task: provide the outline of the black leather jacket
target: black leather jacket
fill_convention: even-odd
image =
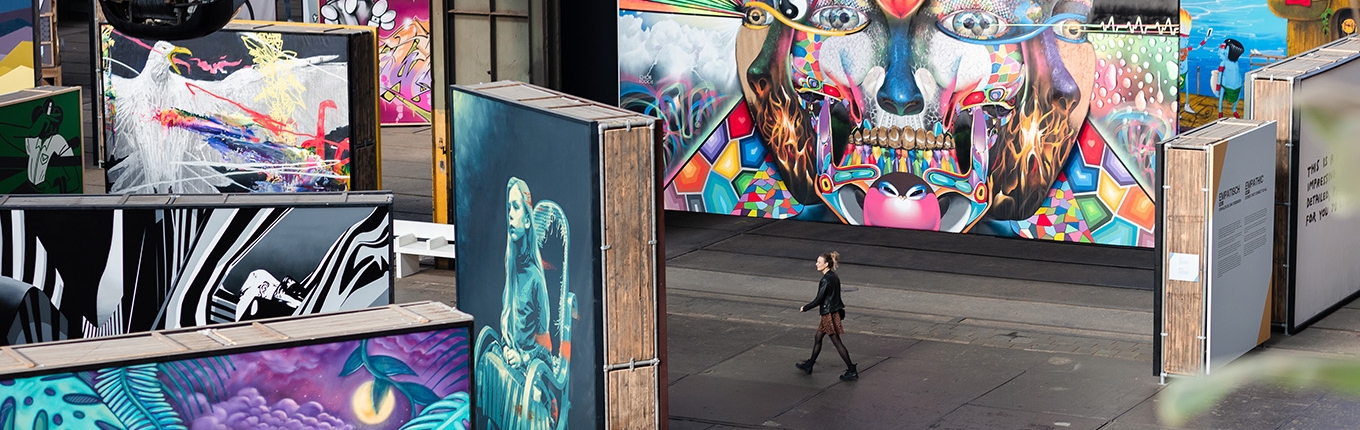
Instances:
[[[845,307],[841,298],[842,289],[838,275],[833,271],[828,271],[821,278],[816,298],[803,307],[804,312],[819,306],[819,314],[822,315],[843,311]]]

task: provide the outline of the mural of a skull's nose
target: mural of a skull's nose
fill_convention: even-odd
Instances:
[[[908,37],[909,31],[904,28],[892,28],[889,33],[892,40],[887,43],[887,51],[885,57],[886,67],[884,81],[877,94],[877,102],[882,109],[897,116],[914,115],[921,113],[924,107],[924,99],[914,77],[911,47]],[[904,27],[909,24],[905,21],[896,20],[889,25]]]

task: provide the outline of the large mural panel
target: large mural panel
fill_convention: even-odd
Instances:
[[[82,127],[81,91],[79,87],[41,87],[0,95],[0,194],[78,194],[83,192]]]
[[[598,215],[592,152],[592,128],[588,124],[456,89],[451,94],[455,169],[455,214],[459,252],[458,301],[460,310],[482,317],[476,321],[476,428],[602,428],[603,396],[600,293],[597,288],[596,232]]]
[[[170,429],[238,429],[249,428],[304,429],[468,429],[470,416],[470,345],[466,326],[340,341],[330,338],[324,343],[251,352],[214,355],[0,380],[0,428]]]
[[[357,90],[369,87],[363,76],[372,77],[371,43],[366,49],[362,39],[333,26],[328,34],[324,28],[254,31],[240,23],[201,38],[172,42],[136,39],[119,33],[109,25],[101,26],[107,188],[110,193],[183,193],[337,191],[368,188],[358,186],[360,180],[377,176],[375,160],[360,161],[360,149],[376,146],[376,123],[361,120],[376,100]]]
[[[1186,0],[1181,1],[1179,59],[1182,77],[1180,116],[1182,130],[1188,130],[1224,117],[1246,118],[1245,73],[1285,58],[1289,39],[1286,19],[1273,12],[1274,6],[1265,0]]]
[[[1180,4],[1181,43],[1179,56],[1184,80],[1181,101],[1181,129],[1185,130],[1202,125],[1222,117],[1248,117],[1245,108],[1248,95],[1244,89],[1244,74],[1318,47],[1331,41],[1356,34],[1357,8],[1360,3],[1354,0],[1182,0]]]
[[[37,77],[34,22],[35,17],[34,8],[36,3],[32,1],[14,0],[6,0],[0,3],[0,94],[34,87]]]
[[[365,204],[345,203],[345,198],[334,196],[309,207],[267,203],[166,207],[122,207],[114,206],[69,208],[76,197],[22,202],[12,197],[0,214],[0,313],[0,344],[16,344],[102,336],[387,305],[392,301],[390,202]]]
[[[431,26],[430,16],[432,5],[431,0],[307,0],[303,2],[305,21],[310,22],[351,25],[367,25],[378,29],[379,49],[379,111],[382,124],[428,124],[432,115],[432,74],[430,30]]]
[[[1140,247],[1153,247],[1155,143],[1176,133],[1176,8],[1169,2],[1122,3],[1103,0],[1067,0],[975,2],[955,0],[766,2],[628,0],[620,2],[619,43],[621,104],[626,108],[663,118],[666,124],[666,208],[756,217],[804,219],[864,225]]]

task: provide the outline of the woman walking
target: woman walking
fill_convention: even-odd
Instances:
[[[813,367],[822,347],[823,338],[828,335],[847,368],[846,372],[839,377],[844,381],[858,380],[856,364],[851,361],[847,350],[839,337],[843,333],[842,320],[844,313],[844,305],[841,298],[841,286],[839,278],[834,270],[838,267],[839,253],[835,251],[819,255],[816,261],[816,269],[823,273],[816,297],[809,303],[800,307],[800,313],[818,308],[821,318],[815,337],[811,358],[794,365],[807,374],[812,374]]]

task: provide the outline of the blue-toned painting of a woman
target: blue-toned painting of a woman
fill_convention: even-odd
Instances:
[[[569,239],[567,221],[557,203],[547,200],[534,204],[528,184],[519,178],[511,177],[506,185],[506,215],[507,235],[505,261],[506,272],[500,317],[500,334],[491,326],[484,327],[478,337],[477,379],[479,407],[493,429],[561,429],[566,427],[568,367],[570,356],[570,320],[575,307],[574,295],[568,291],[565,276],[560,283],[559,307],[552,308],[541,248],[547,239],[559,240],[564,250]],[[555,268],[566,272],[566,254]]]
[[[506,343],[502,347],[505,361],[513,367],[522,369],[529,359],[548,360],[548,352],[552,347],[548,331],[549,320],[547,291],[538,244],[534,237],[531,194],[526,183],[518,178],[511,178],[507,185],[507,199],[506,203],[507,219],[506,283],[503,295],[503,307],[500,320]]]

